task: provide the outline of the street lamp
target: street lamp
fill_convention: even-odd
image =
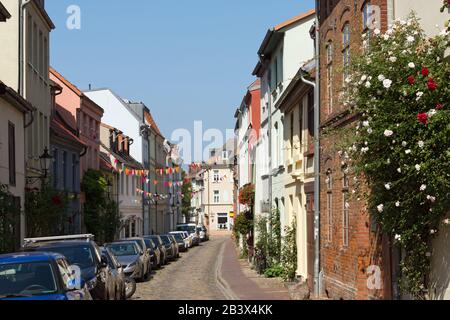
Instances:
[[[44,153],[39,157],[41,170],[44,174],[43,173],[43,178],[45,178],[48,176],[48,172],[53,158],[49,153],[49,151],[47,147],[44,149]]]
[[[35,181],[40,180],[45,180],[48,176],[48,171],[49,173],[51,162],[52,164],[53,157],[49,152],[47,146],[44,150],[43,154],[39,157],[40,165],[40,169],[42,173],[41,175],[37,176],[30,176],[26,177],[27,180],[29,184],[33,184]]]

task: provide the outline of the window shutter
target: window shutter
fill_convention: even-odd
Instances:
[[[16,169],[15,148],[15,127],[13,123],[9,122],[8,125],[8,139],[9,171],[9,184],[13,186],[17,185],[16,184]]]

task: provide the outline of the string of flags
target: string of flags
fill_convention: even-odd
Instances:
[[[145,195],[143,196],[149,199],[165,199],[170,198],[171,195],[169,194],[156,194],[158,193],[153,194],[144,190],[137,188],[136,187],[136,192],[140,195]],[[176,194],[182,197],[184,197],[183,193],[179,191]]]

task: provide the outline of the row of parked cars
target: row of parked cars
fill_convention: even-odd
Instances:
[[[22,252],[0,255],[0,300],[123,300],[131,298],[136,290],[136,282],[146,281],[150,279],[152,271],[178,259],[181,252],[185,252],[204,241],[210,240],[205,227],[192,224],[177,225],[177,230],[166,234],[122,239],[99,246],[94,240],[94,235],[89,234],[25,239]]]

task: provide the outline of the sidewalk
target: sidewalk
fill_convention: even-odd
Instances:
[[[279,287],[277,288],[271,287],[267,285],[259,285],[256,281],[252,280],[252,273],[245,267],[244,263],[241,263],[237,254],[235,246],[232,239],[228,239],[225,245],[222,261],[221,272],[221,276],[226,282],[236,297],[242,300],[290,300],[289,294],[287,289]],[[258,282],[262,282],[258,278]]]

